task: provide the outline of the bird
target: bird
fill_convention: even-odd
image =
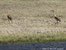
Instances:
[[[7,18],[10,24],[12,21],[12,17],[9,15],[7,15]]]
[[[8,20],[12,21],[12,17],[9,15],[7,15]]]
[[[57,23],[62,21],[57,17],[54,17],[54,18],[57,22]]]
[[[55,10],[50,10],[51,14],[50,17],[55,19],[56,21],[55,25],[56,24],[57,24],[62,21],[61,20],[59,17],[62,17],[55,14]]]

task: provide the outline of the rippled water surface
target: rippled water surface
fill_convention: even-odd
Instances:
[[[54,43],[50,43],[40,44],[12,44],[6,45],[4,44],[5,45],[0,45],[0,50],[66,50],[66,42],[55,42],[57,43],[52,42]]]

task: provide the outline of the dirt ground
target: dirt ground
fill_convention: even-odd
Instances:
[[[3,35],[16,34],[14,35],[19,34],[31,34],[40,33],[41,34],[46,33],[51,34],[49,33],[54,33],[54,34],[58,32],[66,33],[66,0],[7,0],[9,1],[5,0],[0,0],[0,35]],[[57,24],[54,23],[58,22],[54,19],[54,17],[51,17],[53,14],[57,16],[56,17],[57,17],[62,21]],[[8,13],[12,18],[12,21],[11,22],[7,20],[9,19],[7,17]],[[54,13],[50,11],[53,10],[54,10]],[[60,16],[62,17],[59,17]]]

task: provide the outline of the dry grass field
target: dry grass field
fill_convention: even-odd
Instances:
[[[43,43],[41,42],[56,41],[65,41],[66,39],[66,1],[64,0],[0,0],[0,43],[6,43],[10,42],[9,43],[13,42],[14,43],[23,42],[28,43],[26,42],[30,43],[33,42],[31,43],[35,42],[35,43],[39,42]],[[54,19],[55,14],[61,21],[62,22],[56,23],[57,22],[55,18]],[[9,21],[7,17],[7,15],[10,15],[12,19],[12,21]],[[54,10],[54,13],[51,11]]]

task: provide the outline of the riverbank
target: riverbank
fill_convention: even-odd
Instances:
[[[66,35],[63,33],[56,33],[58,34],[54,33],[56,34],[50,34],[52,35],[45,33],[46,34],[42,34],[38,33],[40,34],[33,34],[29,35],[31,34],[26,35],[22,35],[20,36],[19,34],[15,35],[11,35],[13,34],[6,36],[2,36],[1,34],[0,39],[0,44],[28,44],[39,43],[43,43],[56,42],[61,42],[66,41]]]

